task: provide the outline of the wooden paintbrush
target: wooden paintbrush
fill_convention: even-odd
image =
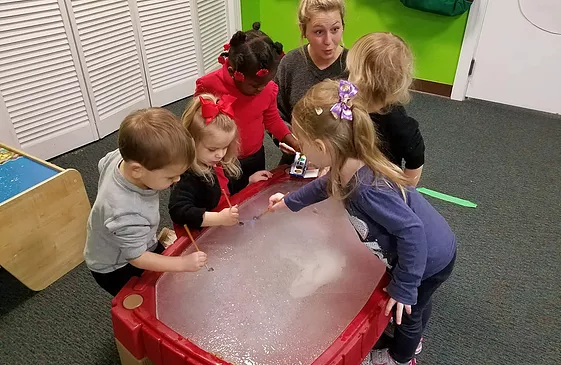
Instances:
[[[272,211],[271,208],[267,208],[267,210],[266,210],[262,213],[260,215],[256,216],[253,217],[253,220],[257,220],[259,219],[266,214]],[[288,192],[285,194],[284,195],[282,199],[283,199],[290,193]]]
[[[224,189],[221,189],[228,204],[230,209],[232,208],[232,205],[227,194],[226,193]],[[239,221],[238,224],[239,226],[243,226],[244,224],[243,222]]]
[[[201,251],[195,241],[187,225],[185,223],[184,227],[186,231],[194,246],[198,252],[202,252]],[[205,267],[209,272],[214,271],[214,269],[206,264],[205,263]]]

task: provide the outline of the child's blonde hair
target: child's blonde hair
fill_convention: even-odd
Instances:
[[[334,117],[330,110],[334,104],[339,103],[339,81],[326,80],[314,86],[298,101],[293,110],[293,118],[292,125],[297,138],[312,143],[319,139],[325,143],[331,156],[332,163],[329,175],[328,194],[340,198],[345,198],[353,190],[347,188],[342,182],[340,172],[346,160],[350,158],[355,158],[365,163],[374,173],[376,177],[395,184],[404,196],[404,187],[409,183],[401,169],[389,161],[377,146],[377,138],[372,121],[366,109],[366,100],[360,96],[360,92],[351,99],[352,121]]]
[[[380,105],[382,112],[387,112],[392,105],[399,104],[405,104],[410,101],[410,94],[409,90],[413,79],[413,56],[407,44],[399,37],[391,33],[376,32],[364,35],[352,46],[347,55],[347,66],[349,73],[349,80],[359,88],[363,96],[368,102]]]
[[[177,117],[171,112],[163,108],[158,107],[138,110],[128,115],[121,124],[118,135],[118,144],[121,155],[125,161],[133,161],[139,163],[148,170],[157,170],[173,164],[182,165],[189,169],[195,158],[195,148],[193,139]]]
[[[202,104],[200,98],[212,101],[213,103],[217,103],[220,99],[215,96],[207,93],[204,93],[197,96],[193,97],[182,116],[182,121],[184,126],[191,134],[196,144],[200,143],[205,137],[212,137],[214,132],[217,130],[227,133],[235,132],[235,136],[227,149],[227,151],[221,162],[221,164],[225,172],[229,177],[238,178],[241,174],[241,168],[237,157],[239,148],[239,139],[237,127],[235,121],[226,114],[219,112],[214,119],[207,124],[202,115]],[[195,174],[202,177],[210,183],[214,183],[214,175],[211,168],[203,165],[196,158],[191,169]]]
[[[298,9],[298,20],[301,32],[301,40],[305,39],[306,29],[307,23],[309,22],[313,15],[319,12],[325,12],[338,11],[341,17],[343,27],[344,27],[345,5],[343,0],[301,0]]]

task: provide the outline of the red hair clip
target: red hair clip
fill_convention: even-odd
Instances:
[[[233,119],[234,117],[234,113],[232,105],[236,98],[230,95],[223,95],[216,104],[214,101],[207,99],[199,95],[199,99],[201,103],[201,113],[207,125],[221,113],[224,114]]]
[[[227,45],[226,43],[223,47],[224,51],[229,51],[230,47],[231,47],[229,43]]]
[[[236,71],[234,73],[234,78],[236,81],[243,82],[245,78],[243,74],[243,73]]]
[[[219,56],[218,58],[218,62],[221,64],[225,64],[226,62],[226,58],[223,56]]]
[[[269,70],[265,69],[261,69],[255,74],[259,77],[264,77],[268,75],[269,74]]]

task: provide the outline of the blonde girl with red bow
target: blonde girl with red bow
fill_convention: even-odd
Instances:
[[[199,229],[210,226],[229,226],[238,224],[238,207],[226,208],[219,212],[213,212],[217,205],[225,198],[224,194],[236,194],[234,181],[240,177],[241,173],[240,164],[238,160],[239,137],[232,106],[236,98],[230,95],[224,95],[220,98],[210,94],[202,94],[193,98],[182,115],[182,122],[194,139],[196,150],[196,159],[189,169],[182,175],[180,181],[173,186],[168,206],[170,215],[179,237],[183,232],[182,226],[186,224],[190,229]],[[249,177],[249,183],[253,183],[271,178],[271,172],[263,170],[256,172]]]

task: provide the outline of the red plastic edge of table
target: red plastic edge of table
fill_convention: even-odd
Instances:
[[[155,285],[162,273],[147,272],[140,278],[132,278],[112,301],[111,313],[115,338],[137,359],[149,358],[155,365],[231,365],[231,364],[200,348],[156,319]],[[382,290],[389,283],[389,277],[385,272],[368,301],[347,327],[324,352],[311,365],[358,365],[374,345],[383,332],[389,321],[389,317],[385,316],[383,310],[389,296]],[[285,166],[273,170],[273,177],[266,181],[253,184],[231,197],[232,204],[240,204],[268,186],[292,179],[285,171]],[[162,254],[169,256],[180,255],[191,243],[187,236],[182,236]],[[123,301],[130,294],[140,294],[144,301],[139,307],[131,310],[124,308]],[[224,209],[227,204],[221,204],[216,210]],[[203,232],[193,232],[195,239]]]

